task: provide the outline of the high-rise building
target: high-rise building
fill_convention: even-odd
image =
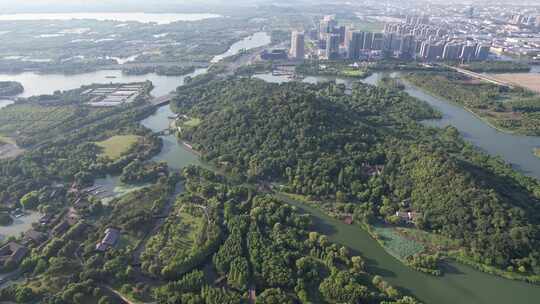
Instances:
[[[349,59],[354,59],[352,60],[360,59],[361,55],[361,51],[363,48],[364,36],[364,32],[356,31],[350,31],[349,34],[350,38],[347,47],[347,55]]]
[[[364,35],[364,43],[363,48],[368,50],[372,49],[373,37],[373,33],[369,32],[366,32]]]
[[[441,42],[437,42],[425,41],[422,45],[420,54],[423,59],[428,60],[435,60],[441,58],[442,56],[444,44]]]
[[[304,58],[305,49],[304,44],[305,43],[304,39],[304,33],[302,32],[297,31],[293,31],[291,37],[291,42],[290,57],[297,60],[303,60]]]
[[[444,60],[455,60],[459,59],[460,56],[462,51],[463,45],[460,43],[448,43],[444,46],[442,56],[443,61]]]
[[[401,38],[399,49],[398,57],[401,58],[408,58],[412,57],[412,56],[415,51],[415,49],[413,49],[413,43],[414,37],[411,35],[406,35]]]
[[[332,15],[326,15],[321,21],[319,27],[319,39],[325,39],[327,35],[328,34],[332,33],[337,25],[337,23]]]
[[[536,27],[540,28],[540,16],[537,16],[535,20],[535,25]]]
[[[488,58],[490,51],[490,46],[486,45],[479,44],[476,49],[476,51],[475,56],[477,60],[485,60]]]
[[[465,12],[466,16],[470,18],[474,17],[474,14],[475,10],[473,6],[471,6],[467,8]]]
[[[346,36],[346,30],[345,26],[342,26],[335,28],[334,33],[338,34],[340,38],[340,44],[344,44]]]
[[[476,53],[475,55],[477,46],[475,43],[470,43],[470,42],[463,46],[462,51],[460,55],[460,59],[463,61],[470,61],[474,59],[475,59]]]
[[[337,34],[327,34],[326,45],[326,58],[330,60],[339,58],[339,56],[340,36]]]
[[[374,33],[373,36],[372,42],[371,49],[376,50],[382,50],[383,48],[383,34],[381,33]]]

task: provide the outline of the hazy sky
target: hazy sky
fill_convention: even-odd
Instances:
[[[166,0],[0,0],[0,12],[7,12],[44,11],[48,12],[78,10],[76,11],[89,10],[87,11],[120,10],[128,11],[139,10],[160,10],[177,7],[188,7],[205,8],[218,5],[226,5],[232,2],[247,3],[263,2],[258,0]]]

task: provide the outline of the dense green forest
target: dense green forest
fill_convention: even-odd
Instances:
[[[426,90],[433,94],[440,96],[452,102],[455,102],[465,107],[498,128],[517,133],[529,135],[540,135],[540,97],[539,95],[521,88],[509,88],[489,83],[476,80],[455,72],[448,72],[428,73],[424,72],[405,75],[405,78],[413,84]]]
[[[540,273],[539,256],[540,243],[538,235],[540,186],[536,180],[523,176],[501,161],[481,153],[462,140],[454,128],[437,129],[424,127],[417,121],[438,116],[429,106],[399,91],[360,84],[354,87],[351,95],[345,94],[343,87],[332,84],[307,85],[298,83],[270,84],[257,80],[242,79],[217,81],[204,85],[180,89],[173,107],[203,120],[199,126],[184,130],[181,136],[203,154],[203,158],[219,167],[235,179],[255,182],[270,181],[283,185],[282,190],[341,205],[359,221],[371,222],[382,219],[394,225],[400,221],[395,215],[396,211],[411,211],[416,213],[415,225],[424,230],[442,234],[460,242],[465,255],[477,262],[509,270],[518,269],[535,280],[533,275]]]
[[[176,200],[173,210],[160,230],[151,237],[142,256],[142,268],[137,267],[137,249],[156,220],[151,217],[165,208],[167,198],[172,192],[181,177],[173,173],[146,189],[131,193],[106,205],[96,204],[89,212],[88,220],[73,227],[61,237],[55,238],[39,251],[35,251],[23,262],[22,269],[33,277],[28,282],[13,285],[0,291],[0,298],[19,302],[38,301],[42,303],[79,303],[83,298],[85,303],[118,303],[108,286],[115,288],[136,301],[156,301],[160,303],[204,303],[211,304],[234,303],[247,303],[249,298],[256,294],[256,303],[291,303],[306,302],[329,303],[389,303],[413,304],[418,302],[387,283],[380,277],[366,272],[364,258],[352,254],[348,248],[332,244],[326,236],[313,231],[314,227],[309,215],[300,214],[296,209],[267,195],[254,192],[251,188],[231,183],[215,173],[199,167],[184,168],[181,178],[185,181],[185,190]],[[118,247],[105,252],[97,252],[94,248],[107,225],[122,228],[121,243]],[[195,205],[205,206],[207,212],[196,210]]]

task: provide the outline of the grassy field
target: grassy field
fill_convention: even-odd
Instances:
[[[372,226],[372,232],[377,236],[377,240],[381,242],[385,249],[392,255],[396,257],[401,260],[403,260],[410,256],[421,252],[425,250],[425,247],[420,243],[410,239],[406,238],[400,234],[392,227]]]
[[[183,122],[183,125],[189,127],[195,127],[201,124],[202,122],[203,121],[199,118],[191,118],[190,120]]]
[[[51,107],[26,104],[22,104],[4,108],[0,113],[0,133],[7,134],[11,134],[20,131],[31,130],[35,128],[39,128],[46,129],[51,127],[61,121],[68,118],[72,117],[75,111],[74,107],[65,106],[59,107]]]
[[[129,150],[141,137],[134,135],[117,135],[119,136],[114,136],[106,140],[99,142],[94,143],[103,149],[103,151],[101,155],[109,158],[113,160],[117,159]]]
[[[341,75],[347,77],[355,77],[364,78],[369,74],[367,71],[363,70],[347,68],[346,68],[341,71]]]
[[[433,252],[439,251],[443,251],[458,250],[460,247],[459,241],[450,239],[441,235],[424,231],[419,229],[413,228],[400,227],[396,228],[396,232],[401,235],[408,239],[416,241],[422,244],[426,247]]]

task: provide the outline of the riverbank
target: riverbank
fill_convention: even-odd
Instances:
[[[454,261],[474,268],[480,271],[507,279],[521,281],[533,284],[540,284],[540,276],[521,274],[504,270],[491,266],[476,262],[466,255],[463,248],[455,241],[442,236],[432,235],[431,233],[419,230],[418,232],[425,235],[422,237],[415,237],[397,232],[398,227],[380,224],[371,225],[364,222],[357,222],[353,221],[352,225],[355,225],[362,229],[389,254],[405,266],[417,271],[431,274],[437,276],[445,274],[418,269],[407,260],[417,254],[440,254],[442,258],[450,259]],[[278,197],[284,197],[317,209],[336,220],[348,224],[344,219],[353,216],[348,214],[340,213],[334,210],[329,210],[330,203],[319,202],[313,201],[302,195],[283,192],[277,192]]]
[[[525,134],[520,134],[510,129],[508,129],[497,126],[487,118],[477,113],[472,109],[466,106],[456,102],[447,99],[439,94],[433,92],[423,87],[418,86],[410,81],[405,77],[400,77],[398,78],[406,84],[415,88],[423,90],[430,95],[434,97],[441,98],[450,103],[461,107],[468,112],[492,128],[499,132],[507,134],[514,134],[523,135]]]
[[[477,80],[465,78],[461,75],[450,73],[437,74],[424,73],[413,75],[411,74],[400,77],[410,84],[446,101],[454,103],[462,107],[490,126],[499,131],[504,133],[531,136],[536,136],[540,135],[540,129],[536,128],[537,122],[536,114],[538,110],[535,101],[539,96],[532,92],[520,89],[504,89],[496,85],[481,82]]]
[[[540,290],[538,286],[523,282],[511,280],[478,271],[469,266],[457,263],[450,259],[443,263],[444,276],[433,276],[411,269],[389,254],[371,237],[367,231],[356,225],[349,225],[327,215],[319,209],[283,196],[278,196],[279,198],[309,214],[313,219],[317,230],[328,235],[331,241],[347,246],[366,259],[368,269],[381,275],[391,283],[402,288],[402,292],[412,294],[425,303],[451,304],[460,303],[491,304],[500,304],[513,303],[528,304],[533,299],[540,297]]]

